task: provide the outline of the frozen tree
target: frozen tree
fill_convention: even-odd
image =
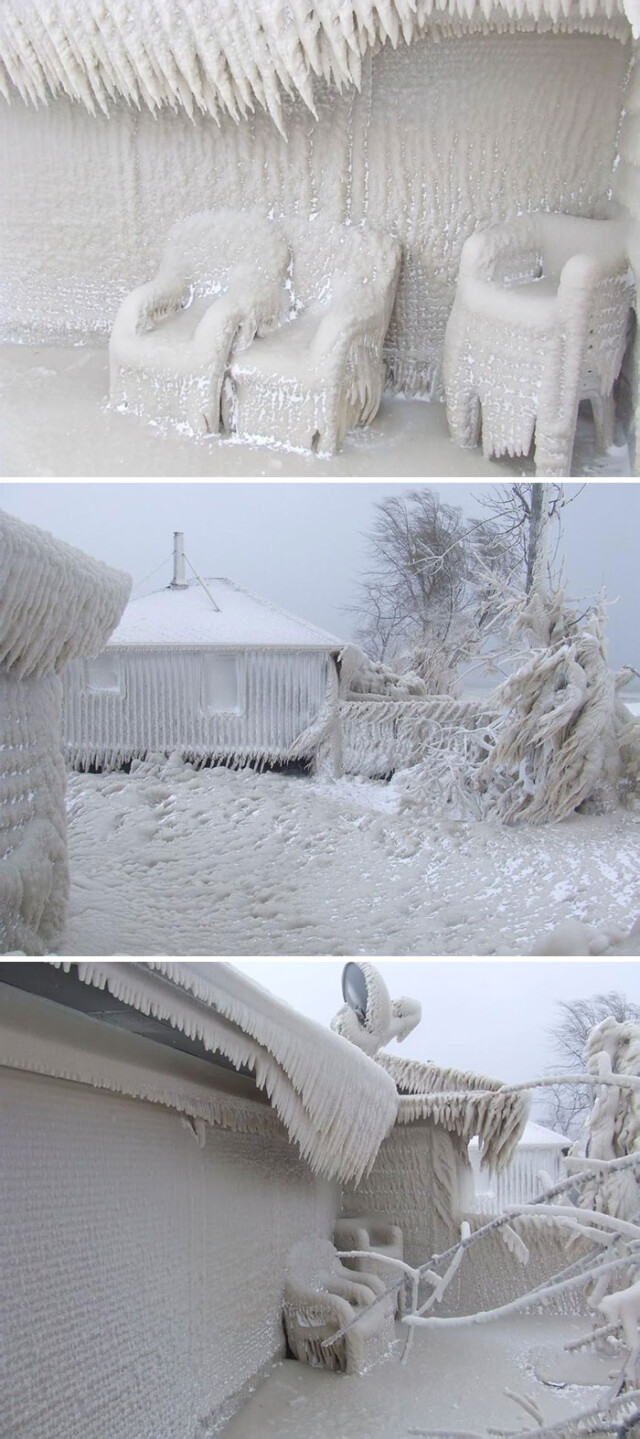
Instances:
[[[370,542],[373,566],[360,585],[360,596],[354,612],[360,617],[358,637],[366,650],[377,659],[393,663],[396,668],[414,671],[425,680],[429,694],[456,693],[458,665],[473,658],[494,620],[502,583],[507,581],[512,565],[509,548],[493,520],[469,521],[460,508],[443,504],[434,489],[425,489],[386,499],[378,506]]]
[[[478,502],[489,515],[491,524],[497,529],[504,552],[510,556],[514,572],[518,575],[526,595],[530,592],[542,556],[549,588],[554,586],[553,570],[558,559],[564,509],[578,498],[586,486],[580,485],[573,494],[567,494],[567,487],[561,483],[536,481],[528,483],[514,483],[492,487],[488,495],[478,495]]]
[[[583,1064],[589,1033],[606,1017],[611,1016],[619,1023],[630,1021],[640,1025],[640,1008],[616,990],[588,998],[558,1003],[560,1015],[557,1023],[550,1032],[552,1047],[558,1061],[554,1068],[566,1069],[569,1074]],[[552,1129],[571,1138],[577,1138],[582,1132],[592,1105],[592,1088],[568,1083],[560,1083],[545,1092],[544,1106],[541,1111],[541,1121]]]
[[[623,1439],[640,1421],[640,1026],[627,1020],[620,1022],[609,1015],[588,1035],[586,1047],[587,1073],[575,1072],[565,1081],[582,1088],[586,1079],[594,1082],[595,1094],[589,1122],[588,1154],[567,1159],[569,1174],[552,1187],[543,1187],[531,1203],[514,1204],[476,1229],[462,1219],[458,1238],[446,1251],[431,1255],[416,1268],[389,1256],[374,1255],[389,1266],[394,1284],[401,1273],[408,1291],[402,1321],[409,1331],[401,1362],[407,1361],[415,1331],[419,1327],[460,1329],[530,1311],[539,1312],[569,1294],[582,1294],[593,1317],[583,1336],[565,1346],[567,1350],[603,1346],[614,1366],[611,1385],[587,1408],[547,1423],[537,1401],[509,1389],[503,1392],[535,1422],[524,1430],[514,1416],[513,1428],[487,1431],[507,1439],[567,1439],[574,1434],[608,1434]],[[566,1239],[566,1263],[555,1273],[538,1282],[523,1283],[523,1294],[507,1303],[478,1312],[443,1317],[435,1312],[455,1275],[464,1267],[467,1252],[498,1234],[525,1271],[530,1259],[527,1238],[541,1225]],[[406,1432],[422,1439],[486,1439],[480,1432],[460,1434],[453,1429],[431,1430],[412,1427]],[[503,1087],[509,1093],[549,1086],[554,1080],[546,1079]],[[341,1258],[374,1257],[370,1250],[342,1253]],[[324,1342],[333,1344],[344,1330]],[[480,1089],[468,1099],[483,1097]],[[579,1072],[585,1068],[580,1055]]]

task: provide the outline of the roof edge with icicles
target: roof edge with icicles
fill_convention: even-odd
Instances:
[[[230,965],[218,963],[204,975],[201,965],[155,960],[142,963],[86,962],[77,964],[78,979],[108,992],[134,1009],[168,1023],[191,1039],[198,1039],[209,1052],[222,1054],[237,1068],[248,1066],[310,1168],[329,1179],[357,1182],[371,1168],[383,1139],[392,1127],[398,1111],[398,1095],[394,1082],[380,1067],[341,1037],[302,1015],[255,984]],[[50,961],[68,972],[72,961]]]
[[[529,1115],[529,1096],[522,1092],[511,1092],[499,1081],[472,1073],[379,1052],[375,1059],[394,1080],[399,1092],[398,1124],[407,1124],[428,1119],[460,1137],[466,1143],[478,1137],[482,1166],[500,1173],[511,1161]],[[476,1096],[473,1091],[486,1091]]]
[[[640,36],[640,0],[353,0],[350,5],[341,0],[287,0],[287,4],[264,0],[150,0],[104,5],[102,0],[50,0],[46,7],[29,0],[4,0],[0,10],[0,90],[8,100],[15,88],[25,102],[41,105],[62,94],[82,103],[91,113],[107,113],[116,99],[156,111],[166,104],[194,116],[206,113],[218,121],[225,112],[238,121],[259,106],[269,112],[279,130],[283,131],[282,95],[300,95],[314,115],[314,76],[337,86],[360,86],[364,54],[385,44],[410,43],[430,29],[435,37],[498,30],[549,28],[560,31],[587,28],[623,40]]]

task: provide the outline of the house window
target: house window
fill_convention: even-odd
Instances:
[[[233,655],[204,655],[202,663],[202,707],[208,713],[224,711],[239,711],[238,688],[237,657]]]
[[[86,661],[86,689],[93,693],[121,693],[121,683],[120,660],[118,656],[106,651],[96,657]]]

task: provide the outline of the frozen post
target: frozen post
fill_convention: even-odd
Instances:
[[[170,587],[173,589],[186,588],[187,584],[185,576],[184,539],[183,532],[174,532],[174,570],[172,582]]]

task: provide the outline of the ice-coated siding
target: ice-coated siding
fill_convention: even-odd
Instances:
[[[3,1405],[5,1439],[149,1439],[208,1439],[225,1405],[266,1363],[285,1352],[281,1316],[285,1257],[291,1245],[308,1233],[329,1237],[337,1207],[336,1190],[299,1160],[285,1135],[228,1132],[208,1127],[203,1148],[181,1114],[162,1107],[31,1074],[4,1071],[2,1142],[7,1207],[2,1228],[9,1241],[5,1276],[9,1393]]]
[[[57,674],[36,675],[20,679],[0,665],[0,953],[15,949],[28,954],[41,954],[54,945],[62,929],[69,883],[67,856],[65,803],[66,775],[61,743],[61,716],[62,684]]]
[[[225,652],[182,649],[136,649],[131,646],[119,651],[112,647],[107,652],[112,671],[95,681],[90,667],[81,663],[70,665],[65,674],[63,733],[66,753],[75,766],[116,763],[151,751],[170,752],[178,750],[188,757],[286,759],[294,740],[315,719],[325,699],[329,656],[321,651],[230,650]],[[235,677],[218,669],[222,657],[235,662]]]
[[[108,118],[58,97],[39,111],[17,99],[2,108],[2,247],[5,302],[2,333],[23,340],[108,334],[124,294],[153,275],[172,223],[202,207],[259,207],[268,212],[303,215],[319,211],[330,220],[368,223],[397,237],[403,248],[401,277],[385,351],[391,383],[411,394],[438,385],[444,329],[453,298],[462,243],[476,227],[539,208],[596,216],[604,214],[610,192],[625,79],[630,56],[628,23],[620,17],[581,19],[573,10],[571,21],[558,20],[574,33],[551,33],[550,20],[506,19],[502,34],[479,18],[438,19],[437,32],[363,55],[360,90],[313,82],[317,121],[301,98],[283,100],[284,139],[261,107],[237,123],[223,114],[219,127],[211,116],[161,108],[155,113],[110,100]]]

